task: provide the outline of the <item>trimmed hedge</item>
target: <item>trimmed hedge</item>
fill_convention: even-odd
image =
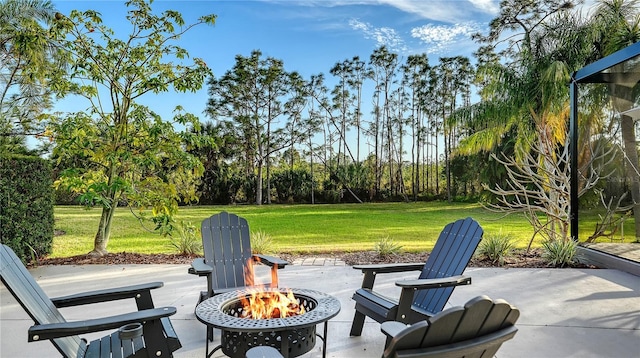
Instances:
[[[13,156],[0,156],[0,242],[11,247],[20,258],[25,263],[51,252],[54,230],[54,216],[53,212],[54,202],[52,184],[52,171],[49,161],[36,157],[11,155]]]

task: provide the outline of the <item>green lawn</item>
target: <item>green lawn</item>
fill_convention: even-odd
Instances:
[[[507,233],[517,239],[516,247],[523,248],[527,246],[533,232],[528,222],[520,215],[503,216],[483,209],[480,205],[463,203],[420,202],[416,203],[380,203],[317,205],[211,206],[181,207],[177,219],[191,222],[198,227],[204,218],[223,210],[235,213],[247,219],[252,231],[264,231],[273,238],[273,252],[308,253],[318,253],[340,251],[360,251],[371,250],[376,242],[385,237],[389,237],[402,246],[405,251],[431,251],[439,233],[446,224],[457,219],[469,216],[477,220],[485,230],[485,235]],[[65,233],[55,237],[52,257],[64,257],[82,254],[91,251],[101,209],[86,210],[80,207],[56,206],[55,211],[55,228]],[[126,208],[116,210],[108,248],[109,252],[172,253],[176,251],[170,244],[169,239],[162,237],[152,230],[152,225],[145,229]],[[587,237],[593,230],[597,217],[594,213],[590,219],[585,215],[581,217],[581,226],[592,228],[582,230],[581,236]],[[632,232],[632,227],[625,225],[625,232]]]

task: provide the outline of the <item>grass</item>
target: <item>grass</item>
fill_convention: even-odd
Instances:
[[[391,237],[406,252],[430,251],[443,227],[451,221],[469,216],[477,220],[487,234],[503,232],[513,237],[515,248],[526,248],[533,233],[532,228],[522,215],[503,216],[486,210],[477,204],[459,203],[421,202],[417,203],[381,203],[314,205],[281,205],[203,206],[181,207],[176,220],[197,224],[210,215],[225,210],[247,218],[252,231],[262,231],[272,238],[273,252],[306,253],[322,253],[342,251],[364,251],[373,250],[376,243],[385,237]],[[101,212],[97,209],[86,210],[80,207],[68,206],[55,206],[55,229],[65,233],[54,238],[52,257],[66,257],[83,254],[91,251]],[[112,226],[111,236],[108,246],[109,252],[133,252],[146,254],[161,253],[177,253],[169,238],[162,237],[152,230],[153,226],[148,224],[145,229],[125,207],[116,211]],[[586,217],[585,222],[593,222],[590,227],[594,227],[597,214],[593,214],[593,218]],[[541,247],[541,239],[536,241],[535,246]],[[585,231],[581,236],[587,237],[589,233]]]

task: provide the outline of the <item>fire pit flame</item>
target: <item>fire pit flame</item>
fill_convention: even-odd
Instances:
[[[262,319],[284,318],[304,314],[305,310],[304,306],[299,303],[291,290],[287,290],[286,294],[279,291],[259,289],[250,290],[250,294],[239,297],[241,302],[242,308],[241,318]]]

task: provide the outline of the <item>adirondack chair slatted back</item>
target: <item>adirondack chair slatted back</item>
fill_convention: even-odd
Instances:
[[[486,296],[479,296],[466,303],[464,307],[453,307],[445,310],[426,320],[421,321],[411,325],[394,337],[386,348],[383,357],[399,356],[397,357],[438,357],[442,356],[453,357],[493,357],[504,340],[512,338],[517,330],[514,326],[520,314],[518,309],[503,300],[492,300]],[[491,343],[484,342],[480,344],[471,340],[481,338],[506,329],[506,333],[499,339],[494,339]],[[470,342],[466,345],[460,345],[455,349],[448,345],[458,344],[465,341]],[[446,351],[447,355],[439,355]],[[454,353],[465,352],[459,355]]]
[[[246,219],[224,211],[203,221],[201,227],[205,263],[214,268],[212,275],[212,289],[219,289],[245,286],[245,268],[252,271],[252,253],[250,241],[249,227]]]
[[[442,230],[436,243],[424,266],[419,278],[440,278],[461,275],[464,271],[483,236],[483,230],[477,222],[469,217],[449,224]],[[445,287],[434,289],[418,291],[414,297],[412,308],[419,312],[424,312],[430,315],[443,309],[455,287]]]
[[[36,324],[61,323],[66,321],[50,299],[44,292],[25,267],[12,249],[2,243],[0,250],[0,275],[3,283]],[[51,340],[58,351],[66,357],[84,356],[84,352],[86,345],[79,336],[69,336],[71,337],[58,338]]]

